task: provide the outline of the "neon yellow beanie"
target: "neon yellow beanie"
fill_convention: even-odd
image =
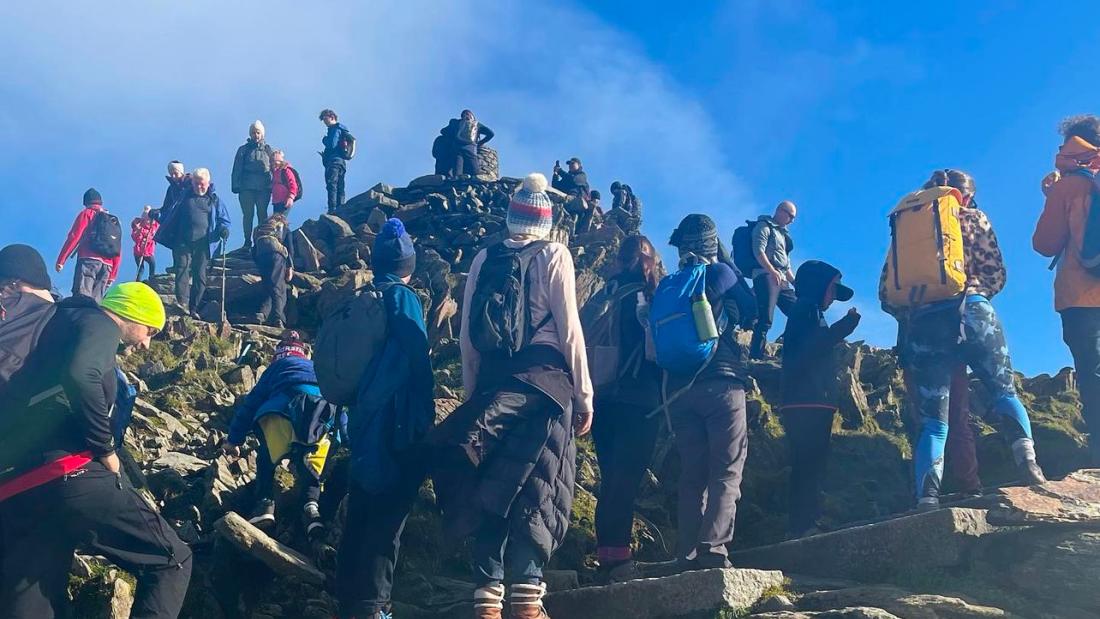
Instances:
[[[107,292],[100,304],[101,308],[105,309],[126,320],[160,330],[164,327],[166,320],[166,313],[162,302],[158,294],[149,286],[140,282],[125,282],[114,286]]]

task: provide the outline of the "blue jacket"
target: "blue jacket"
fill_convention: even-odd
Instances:
[[[343,161],[345,154],[339,146],[344,136],[348,131],[344,125],[337,123],[328,128],[327,134],[322,141],[324,148],[322,155],[324,161],[339,159]]]
[[[169,207],[161,210],[159,218],[161,225],[156,234],[155,238],[156,242],[170,249],[176,249],[178,232],[178,218],[182,210],[180,206],[195,194],[190,188],[182,194],[177,202]],[[211,246],[211,252],[214,253],[218,244],[221,240],[220,229],[230,230],[231,221],[225,205],[217,195],[213,183],[211,183],[206,196],[214,202],[214,208],[211,208],[208,221],[207,239]]]
[[[300,393],[320,394],[312,360],[291,356],[275,361],[264,371],[256,385],[238,404],[230,429],[228,441],[236,445],[242,444],[258,418],[267,412],[283,412],[294,395]]]
[[[392,284],[383,294],[388,315],[388,335],[384,347],[364,372],[357,403],[348,419],[348,432],[351,449],[350,471],[352,479],[367,492],[378,493],[393,488],[397,482],[410,476],[409,467],[422,466],[414,455],[415,449],[434,422],[434,381],[421,302],[415,293],[392,274],[383,274],[376,279],[375,285]]]

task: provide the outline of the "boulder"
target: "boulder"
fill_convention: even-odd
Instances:
[[[123,578],[116,578],[112,585],[109,613],[108,615],[109,619],[128,619],[131,615],[131,611],[134,601],[134,591],[132,586]]]
[[[313,272],[320,271],[324,262],[324,256],[315,246],[306,234],[301,229],[294,231],[295,257],[295,271],[299,270],[307,272]]]
[[[324,574],[310,563],[308,559],[296,551],[276,541],[249,523],[242,517],[234,512],[230,512],[214,524],[218,533],[235,547],[246,554],[261,561],[277,574],[315,584],[322,584],[325,579]]]
[[[409,182],[408,188],[432,188],[442,186],[446,181],[445,175],[433,174],[418,177]]]
[[[725,612],[731,614],[743,614],[756,603],[767,589],[780,586],[784,580],[781,572],[731,568],[688,572],[669,577],[638,580],[599,587],[590,587],[554,593],[547,596],[545,604],[551,617],[598,617],[602,619],[659,619],[705,613]]]
[[[329,214],[321,214],[320,221],[325,227],[328,233],[329,238],[335,240],[347,237],[352,237],[354,233],[350,225],[343,219],[335,215]]]
[[[1087,469],[1072,473],[1060,481],[1049,481],[1038,486],[1001,488],[998,492],[998,505],[990,510],[988,517],[990,524],[1019,525],[1042,523],[1055,524],[1084,524],[1100,526],[1100,469]]]
[[[964,563],[968,552],[980,537],[994,530],[986,521],[984,510],[948,508],[840,530],[772,545],[744,550],[733,554],[730,559],[735,565],[838,578],[846,578],[873,583],[889,582],[900,575],[913,565],[919,565],[926,569],[957,567]]]
[[[209,466],[210,462],[191,455],[174,451],[169,452],[158,458],[151,463],[152,471],[169,470],[174,471],[184,477],[204,470]]]

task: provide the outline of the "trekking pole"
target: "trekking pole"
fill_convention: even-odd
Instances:
[[[220,306],[221,316],[221,325],[227,324],[227,314],[225,305],[226,301],[226,265],[227,261],[225,249],[226,242],[224,238],[220,242],[220,247],[222,267],[221,280],[221,302]]]

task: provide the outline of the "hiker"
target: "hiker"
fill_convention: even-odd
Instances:
[[[190,180],[185,172],[184,164],[176,159],[168,163],[167,169],[168,173],[166,177],[168,184],[161,209],[167,209],[177,204],[190,187]]]
[[[595,387],[595,403],[600,413],[593,422],[593,437],[601,475],[599,497],[596,507],[595,524],[600,581],[621,582],[638,577],[631,549],[635,497],[652,456],[662,417],[646,414],[657,410],[661,403],[661,373],[647,344],[648,309],[658,284],[665,274],[661,258],[650,241],[644,236],[636,235],[625,238],[619,248],[616,265],[618,272],[608,282],[604,292],[588,303],[604,302],[609,314],[606,325],[617,332],[606,334],[605,339],[617,344],[618,356],[611,360],[592,358],[591,353],[599,340],[589,336],[588,304],[581,313],[590,354],[589,365]]]
[[[274,150],[272,154],[272,185],[271,196],[273,212],[278,213],[287,211],[301,198],[302,189],[298,172],[286,161],[284,152],[280,150]]]
[[[388,219],[375,239],[371,256],[375,290],[381,293],[387,318],[385,341],[360,380],[358,399],[349,416],[348,430],[351,447],[350,474],[345,528],[337,560],[336,588],[342,616],[378,619],[391,616],[390,599],[403,529],[426,473],[427,454],[421,442],[435,420],[434,383],[423,309],[419,297],[408,285],[417,263],[413,243],[399,219]]]
[[[455,137],[461,119],[450,119],[447,125],[440,129],[439,134],[432,143],[432,155],[435,161],[434,174],[450,178],[455,176],[455,169],[458,156],[457,145]]]
[[[999,244],[986,214],[977,207],[974,180],[963,171],[936,170],[920,192],[907,196],[891,215],[892,244],[880,283],[880,298],[888,312],[909,302],[905,314],[905,355],[907,369],[916,388],[908,393],[915,397],[921,416],[921,434],[914,450],[915,486],[919,510],[937,509],[942,485],[945,442],[948,434],[950,389],[956,368],[965,362],[990,392],[992,404],[989,414],[1010,446],[1023,480],[1030,485],[1046,481],[1036,459],[1028,414],[1017,395],[1003,327],[990,300],[1005,286],[1006,273]],[[943,241],[919,253],[925,246],[911,240],[924,233],[926,220],[934,217],[946,238],[958,233],[962,247],[956,250]]]
[[[249,139],[236,150],[231,177],[231,191],[238,196],[242,212],[242,224],[244,237],[243,252],[251,247],[253,226],[255,221],[263,222],[267,219],[269,203],[272,197],[272,169],[273,149],[265,142],[265,129],[261,120],[256,120],[249,126]]]
[[[790,254],[794,246],[793,241],[787,229],[794,220],[797,212],[796,206],[791,201],[782,201],[771,216],[760,216],[753,228],[751,245],[756,264],[749,274],[753,282],[753,290],[757,303],[757,318],[750,347],[750,356],[755,359],[766,358],[767,335],[773,323],[776,306],[787,315],[796,298],[791,287],[794,277],[791,267]]]
[[[506,218],[509,239],[478,252],[469,271],[462,307],[460,342],[466,401],[434,430],[431,441],[435,458],[433,476],[448,532],[459,536],[473,535],[472,556],[476,584],[475,614],[479,619],[500,618],[507,584],[511,618],[545,619],[543,568],[565,537],[573,501],[576,447],[572,437],[588,433],[593,419],[593,392],[577,308],[573,259],[565,245],[547,241],[554,220],[545,176],[535,173],[527,176],[510,202]]]
[[[686,274],[701,272],[705,286],[686,301],[691,305],[687,314],[693,338],[676,337],[672,343],[660,331],[654,330],[657,361],[667,373],[667,383],[662,386],[667,404],[666,410],[681,460],[677,514],[678,540],[675,559],[670,566],[671,572],[730,567],[726,545],[733,539],[736,509],[748,446],[745,390],[744,351],[737,340],[735,327],[740,317],[736,290],[738,278],[729,266],[718,260],[719,239],[715,223],[706,215],[692,214],[685,217],[671,235],[669,243],[678,249],[680,272],[665,279],[658,289],[650,314],[651,329],[668,320],[667,310],[659,304],[666,281],[673,284]],[[662,359],[663,348],[697,347],[705,331],[713,342],[713,349],[700,367],[687,367]],[[683,308],[670,308],[678,314]]]
[[[615,180],[610,188],[613,198],[611,209],[605,218],[607,222],[615,225],[626,234],[636,234],[640,227],[640,203],[633,194],[629,186]]]
[[[165,312],[157,293],[142,282],[126,282],[110,288],[100,304],[82,295],[60,301],[21,371],[14,376],[5,397],[10,406],[3,412],[5,443],[0,479],[0,519],[3,523],[3,554],[0,575],[0,617],[33,619],[69,615],[68,585],[74,550],[103,557],[135,576],[137,583],[131,618],[176,618],[182,606],[193,566],[191,552],[165,520],[136,492],[122,470],[111,426],[111,412],[117,394],[116,353],[120,343],[145,348],[165,323]]]
[[[55,270],[61,272],[68,258],[75,252],[78,258],[73,279],[72,294],[87,296],[97,301],[103,298],[104,293],[117,277],[121,261],[121,231],[117,219],[103,208],[101,195],[95,188],[89,188],[83,195],[83,208],[74,221],[56,261]]]
[[[471,110],[462,110],[460,118],[453,135],[456,155],[454,170],[456,177],[464,175],[477,176],[480,172],[480,161],[478,155],[479,148],[492,139],[495,135],[493,131],[478,121]]]
[[[161,225],[156,235],[156,241],[172,250],[175,275],[175,295],[177,304],[196,319],[207,287],[207,267],[215,248],[220,242],[224,252],[224,243],[229,237],[230,218],[224,204],[216,193],[208,168],[196,168],[190,175],[191,187],[174,206],[161,213]]]
[[[589,191],[589,185],[586,173],[581,162],[578,158],[574,157],[567,161],[567,169],[560,168],[560,161],[556,161],[553,170],[553,187],[569,196],[587,198]]]
[[[272,216],[255,228],[251,255],[260,273],[265,295],[257,317],[259,323],[281,328],[285,327],[286,319],[285,310],[287,294],[287,286],[294,276],[293,259],[295,252],[293,234],[288,219],[289,214],[284,202],[274,208]],[[293,173],[285,172],[289,176],[293,177]]]
[[[241,447],[250,433],[254,433],[259,443],[257,458],[257,474],[254,491],[255,505],[248,521],[267,533],[273,532],[276,521],[275,488],[275,471],[280,462],[289,459],[295,478],[302,487],[302,516],[303,528],[311,542],[320,540],[325,532],[319,509],[319,503],[322,487],[321,481],[331,444],[329,433],[335,421],[335,408],[323,403],[313,363],[299,333],[292,330],[283,333],[275,349],[271,365],[263,372],[255,387],[239,401],[227,437],[221,446],[222,451],[234,459],[241,456]]]
[[[1032,241],[1034,250],[1045,257],[1057,257],[1057,272],[1054,284],[1055,309],[1061,315],[1063,338],[1073,357],[1082,408],[1081,412],[1089,432],[1089,450],[1093,466],[1100,467],[1100,281],[1096,267],[1086,265],[1084,258],[1096,255],[1096,247],[1085,242],[1095,228],[1092,205],[1097,191],[1096,175],[1100,168],[1100,117],[1091,114],[1066,118],[1060,126],[1064,141],[1055,159],[1056,172],[1044,179],[1045,206],[1035,228]]]
[[[345,179],[347,162],[354,154],[353,149],[354,140],[344,125],[338,122],[337,114],[331,109],[321,110],[319,117],[321,121],[327,128],[326,136],[322,140],[324,149],[321,155],[325,173],[327,195],[327,209],[330,214],[345,203]]]
[[[793,281],[797,299],[790,312],[783,337],[782,364],[783,404],[779,415],[787,437],[791,467],[790,475],[788,537],[797,538],[817,533],[821,507],[821,485],[824,480],[834,415],[837,410],[837,376],[836,349],[858,326],[861,316],[853,306],[843,318],[831,325],[826,322],[824,313],[834,301],[847,302],[853,297],[853,290],[841,283],[841,272],[825,262],[810,260],[800,266]]]
[[[152,208],[149,204],[143,208],[142,215],[131,222],[131,237],[134,242],[133,252],[137,268],[136,281],[141,281],[145,265],[149,265],[149,276],[150,280],[155,274],[156,268],[155,245],[155,237],[160,223],[152,217]]]
[[[22,366],[29,353],[34,349],[42,329],[53,314],[54,304],[58,299],[51,291],[52,285],[44,259],[35,249],[27,245],[13,244],[0,249],[0,392],[10,379]]]

